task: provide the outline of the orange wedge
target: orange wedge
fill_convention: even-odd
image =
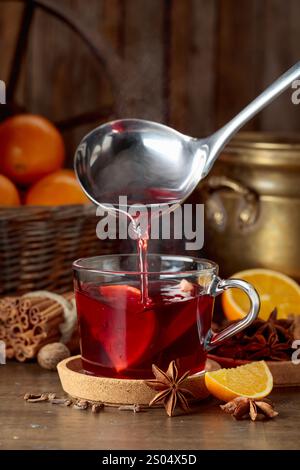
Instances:
[[[234,368],[228,369],[222,369],[212,372],[207,372],[205,375],[205,383],[207,388],[212,395],[223,401],[227,402],[239,396],[241,396],[256,399],[261,399],[269,395],[273,387],[273,377],[267,365],[263,360],[258,362],[254,362]]]
[[[261,305],[259,317],[266,320],[274,308],[277,308],[278,312],[277,318],[285,318],[290,314],[300,315],[300,288],[299,284],[289,277],[279,272],[265,269],[251,269],[236,273],[231,277],[246,280],[255,287],[260,297]],[[228,289],[222,296],[222,304],[225,315],[230,320],[235,320],[243,318],[249,310],[249,300],[245,293],[238,289]]]
[[[122,284],[118,285],[117,284],[115,285],[104,285],[100,287],[100,293],[107,299],[111,301],[111,300],[122,299],[131,299],[135,300],[140,299],[141,295],[141,291],[137,288],[129,285]]]

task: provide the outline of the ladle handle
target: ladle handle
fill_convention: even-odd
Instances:
[[[220,152],[231,138],[239,129],[262,109],[271,102],[291,85],[294,80],[300,77],[300,62],[298,62],[281,76],[267,88],[228,123],[212,135],[209,139],[210,140],[209,147],[209,153],[205,168],[205,176],[210,170]]]

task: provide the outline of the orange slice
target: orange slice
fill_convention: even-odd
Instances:
[[[141,300],[141,292],[139,289],[128,285],[122,284],[120,285],[105,285],[100,287],[100,292],[103,297],[104,302],[93,299],[94,306],[90,305],[90,311],[99,318],[97,333],[97,338],[109,357],[116,371],[119,373],[135,365],[138,361],[142,361],[145,356],[150,349],[156,330],[156,319],[155,312],[150,309],[144,309]]]
[[[104,285],[100,287],[100,292],[107,300],[112,301],[116,300],[117,299],[125,299],[126,301],[131,300],[138,301],[141,297],[141,291],[137,288],[129,285],[121,284],[119,285]]]
[[[278,318],[285,318],[290,314],[300,315],[300,288],[299,284],[289,277],[279,272],[265,269],[251,269],[236,273],[231,277],[246,280],[255,287],[260,297],[261,304],[259,317],[266,320],[275,307],[278,311]],[[243,318],[249,310],[250,303],[248,298],[245,293],[238,289],[229,289],[222,294],[222,304],[225,315],[230,320],[235,320]]]
[[[267,365],[263,360],[258,362],[254,362],[234,368],[228,369],[221,369],[214,372],[207,372],[205,375],[205,384],[210,393],[219,399],[227,402],[239,396],[257,399],[261,399],[269,395],[273,387],[273,377]]]

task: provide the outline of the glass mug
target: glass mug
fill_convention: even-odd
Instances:
[[[257,317],[260,305],[258,295],[254,288],[245,281],[234,279],[223,280],[218,277],[218,266],[211,261],[184,256],[148,255],[148,273],[142,273],[138,269],[138,256],[134,254],[108,255],[76,260],[73,265],[75,294],[80,335],[80,343],[83,368],[88,374],[118,378],[136,378],[143,379],[152,377],[151,365],[155,364],[165,371],[171,360],[176,359],[180,372],[188,370],[193,374],[204,371],[207,352],[246,327]],[[240,288],[247,294],[250,300],[250,309],[248,315],[241,320],[228,326],[220,332],[214,333],[211,328],[214,303],[214,298],[228,288]],[[142,274],[147,275],[148,287],[148,301],[142,303],[140,286]]]

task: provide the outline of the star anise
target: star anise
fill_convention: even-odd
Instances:
[[[220,405],[220,408],[225,412],[231,415],[237,419],[250,418],[253,422],[260,416],[267,418],[274,418],[279,414],[274,409],[272,402],[268,399],[256,400],[250,398],[242,397],[237,397],[224,405]]]
[[[291,330],[290,331],[292,323],[289,319],[277,319],[277,308],[271,313],[267,321],[266,321],[259,326],[257,323],[256,332],[251,336],[251,325],[250,327],[250,331],[246,334],[244,339],[249,342],[245,349],[249,359],[254,360],[264,358],[277,361],[290,359],[290,353],[293,337]]]
[[[224,342],[216,351],[219,356],[231,357],[235,359],[260,360],[275,360],[273,361],[289,360],[292,352],[291,347],[294,338],[292,330],[293,326],[293,319],[277,319],[277,310],[275,309],[270,315],[267,321],[260,319],[255,320],[248,328],[234,337]]]
[[[150,401],[149,406],[163,402],[168,416],[173,416],[177,404],[185,413],[189,412],[188,398],[194,398],[193,394],[188,389],[184,388],[184,384],[188,376],[190,371],[185,372],[180,378],[179,375],[175,360],[170,363],[166,372],[163,371],[154,364],[152,366],[152,371],[155,377],[155,379],[144,381],[148,386],[158,392],[152,400]]]

